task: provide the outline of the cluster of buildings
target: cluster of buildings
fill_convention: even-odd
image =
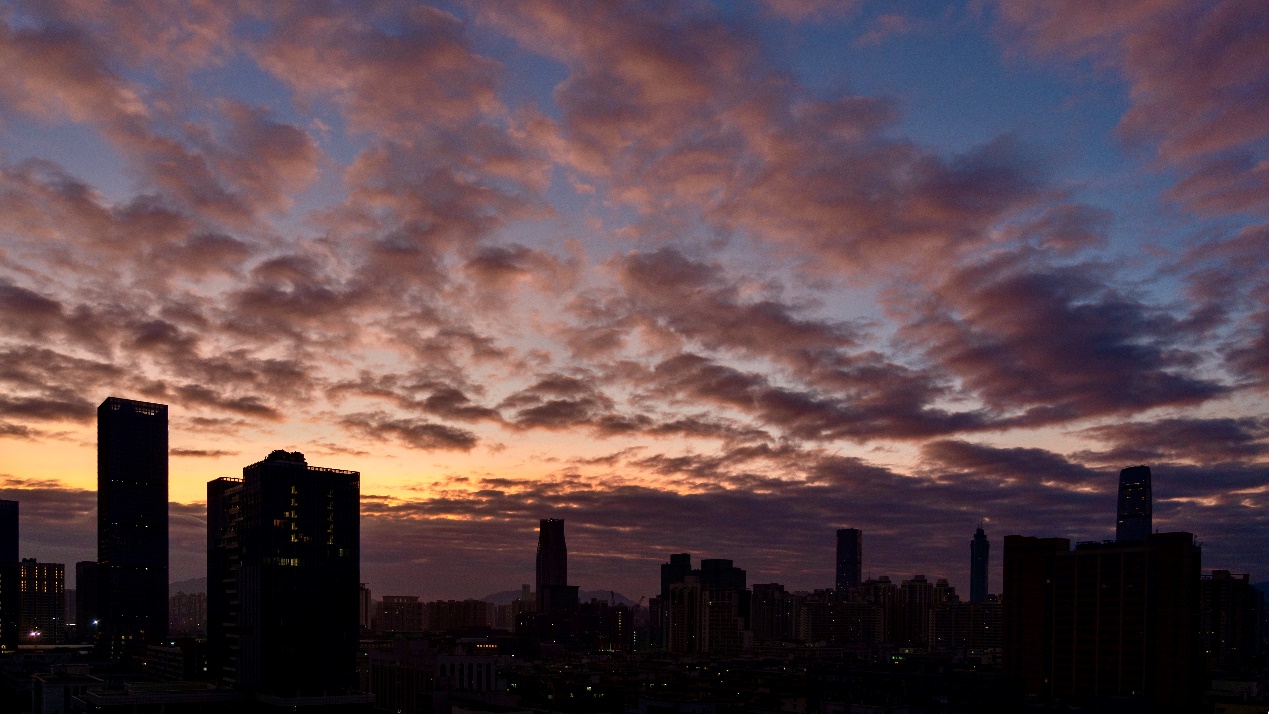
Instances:
[[[447,714],[451,711],[710,714],[723,710],[836,714],[903,705],[914,711],[1007,711],[1079,705],[1095,711],[1198,711],[1203,701],[1264,706],[1264,598],[1245,575],[1201,570],[1201,550],[1191,533],[1153,533],[1150,470],[1142,465],[1120,474],[1116,539],[1095,543],[1012,535],[1004,537],[1002,593],[987,592],[991,545],[981,524],[969,541],[970,587],[965,599],[944,578],[864,578],[864,532],[838,529],[833,588],[792,592],[780,583],[753,583],[733,560],[673,554],[660,567],[660,589],[645,606],[582,596],[569,579],[564,520],[544,518],[539,524],[534,585],[502,605],[473,599],[425,602],[413,595],[373,596],[360,577],[359,473],[313,466],[299,452],[275,451],[234,477],[218,478],[207,484],[207,578],[205,592],[168,593],[167,406],[110,397],[98,408],[98,559],[76,563],[74,596],[64,590],[65,566],[19,559],[18,503],[0,500],[0,711],[89,712],[391,711]],[[1226,682],[1227,697],[1211,693],[1213,679]]]
[[[30,671],[28,699],[37,711],[369,711],[373,698],[362,691],[357,678],[360,550],[358,472],[309,466],[301,453],[280,451],[244,468],[242,478],[220,478],[208,483],[207,592],[168,594],[168,406],[111,397],[98,408],[98,559],[77,563],[74,608],[66,608],[63,565],[18,560],[18,503],[0,501],[0,666],[7,682],[13,673]],[[11,686],[0,709],[14,703]]]
[[[1122,702],[1157,711],[1198,711],[1206,685],[1214,674],[1254,684],[1264,669],[1264,595],[1250,585],[1249,577],[1218,570],[1202,576],[1200,546],[1190,532],[1153,532],[1151,474],[1147,466],[1124,468],[1120,476],[1115,540],[1072,543],[1067,539],[1007,535],[1004,546],[1003,584],[1004,672],[1022,684],[1024,694],[1039,701]]]

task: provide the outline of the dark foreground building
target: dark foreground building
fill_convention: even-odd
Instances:
[[[1202,690],[1199,633],[1200,550],[1189,532],[1151,534],[1143,541],[1078,543],[1072,551],[1067,540],[1006,536],[1004,556],[1004,661],[1006,672],[1021,682],[1027,695],[1046,700],[1117,706],[1119,711],[1195,711]]]
[[[970,603],[976,603],[986,602],[988,594],[988,576],[990,544],[980,524],[970,544],[971,564],[970,593]]]
[[[838,529],[836,537],[836,574],[835,587],[840,590],[857,587],[862,583],[862,530],[853,529]]]
[[[536,556],[536,565],[537,609],[541,614],[553,611],[576,609],[576,590],[572,590],[573,596],[570,603],[567,572],[567,552],[563,519],[541,519]]]
[[[96,561],[80,561],[75,564],[76,583],[74,613],[78,641],[90,643],[95,641],[99,623],[99,571]]]
[[[208,483],[208,615],[209,669],[223,685],[280,697],[331,697],[345,694],[357,687],[359,567],[359,472],[309,466],[301,453],[274,451],[264,460],[244,468],[242,479],[222,478]]]
[[[0,500],[0,652],[13,651],[18,647],[20,574],[19,557],[19,501]]]
[[[156,643],[167,638],[168,618],[168,434],[167,405],[109,397],[98,407],[98,542],[100,643],[112,657],[142,650],[146,642]]]

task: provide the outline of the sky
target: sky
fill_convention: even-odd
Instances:
[[[95,558],[95,409],[108,395],[170,404],[171,580],[202,576],[205,565],[205,485],[283,448],[361,475],[361,575],[375,594],[475,597],[532,582],[538,518],[565,518],[573,584],[651,597],[669,553],[733,559],[750,579],[805,590],[832,586],[835,528],[863,529],[865,575],[944,577],[967,590],[970,538],[981,523],[992,542],[991,590],[998,591],[1004,535],[1113,538],[1118,471],[1133,464],[1153,468],[1156,529],[1194,532],[1205,564],[1269,579],[1269,6],[1240,0],[1029,0],[910,3],[807,0],[495,3],[7,0],[0,8],[0,497],[21,501],[22,556],[67,563]]]

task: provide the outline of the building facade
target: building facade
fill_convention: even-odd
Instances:
[[[74,613],[77,637],[80,642],[87,643],[95,642],[99,624],[99,572],[96,561],[80,561],[75,564],[76,585],[74,603]]]
[[[348,692],[357,686],[359,562],[359,472],[310,466],[299,452],[274,451],[264,460],[244,468],[242,479],[219,478],[208,484],[208,594],[209,668],[221,683],[284,697],[332,697]]]
[[[161,642],[168,635],[168,405],[110,397],[98,407],[98,542],[100,642],[113,657],[142,650],[147,641]]]
[[[417,596],[397,596],[387,595],[383,597],[378,630],[382,632],[395,633],[416,633],[424,631],[424,605]]]
[[[1126,468],[1121,471],[1119,481],[1117,507],[1116,540],[1121,542],[1132,541],[1144,542],[1152,530],[1152,497],[1151,474],[1149,467],[1143,465]]]
[[[862,530],[853,529],[838,529],[836,537],[836,589],[843,590],[858,587],[862,581]]]
[[[19,644],[20,576],[19,557],[19,502],[10,500],[0,500],[0,652],[14,652]]]
[[[978,527],[970,544],[971,575],[970,580],[970,603],[976,603],[986,602],[988,594],[988,579],[990,544],[981,526]]]
[[[563,519],[541,519],[536,554],[536,579],[537,611],[544,613],[567,606],[562,600],[567,596],[562,591],[568,586],[567,567],[567,552]]]
[[[1150,534],[1144,542],[1134,540],[1080,543],[1070,551],[1061,539],[1026,539],[1015,535],[1006,538],[1004,613],[1006,671],[1022,677],[1025,693],[1054,701],[1089,702],[1119,700],[1152,707],[1153,711],[1194,711],[1201,689],[1199,626],[1200,551],[1190,532]]]
[[[20,617],[19,626],[20,642],[24,644],[61,644],[65,642],[67,620],[65,609],[65,565],[58,563],[41,563],[34,559],[23,559],[20,564],[19,586],[20,594]]]

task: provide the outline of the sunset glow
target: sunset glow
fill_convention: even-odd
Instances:
[[[304,452],[310,464],[361,472],[361,576],[376,592],[476,598],[532,581],[538,519],[567,520],[573,583],[638,597],[657,591],[657,566],[672,552],[733,559],[757,582],[807,589],[832,585],[835,528],[863,529],[866,573],[943,577],[968,590],[968,542],[980,521],[992,539],[1015,533],[1093,540],[1112,537],[1119,469],[1145,463],[1154,471],[1155,528],[1195,532],[1207,567],[1269,573],[1269,16],[1259,2],[1166,0],[889,3],[842,1],[576,3],[533,0],[487,3],[127,2],[0,2],[0,498],[22,501],[22,556],[67,563],[95,558],[96,408],[108,395],[170,404],[171,579],[204,575],[206,485],[280,449]]]

